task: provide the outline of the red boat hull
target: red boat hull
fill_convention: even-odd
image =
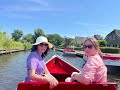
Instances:
[[[106,60],[120,60],[120,55],[108,54],[103,54],[103,59]]]
[[[76,56],[76,53],[74,49],[64,49],[63,51],[63,55],[66,56]]]
[[[55,76],[59,82],[58,86],[57,86],[54,88],[52,90],[117,90],[117,84],[115,83],[110,82],[102,83],[95,83],[88,85],[84,85],[80,83],[76,82],[65,82],[65,80],[68,76],[69,78],[72,72],[79,72],[79,70],[74,67],[63,60],[61,58],[57,57],[53,57],[53,58],[49,60],[46,64],[48,68],[48,69],[51,73],[51,74]],[[17,90],[51,90],[49,87],[49,83],[45,82],[20,82],[18,85],[18,86]]]
[[[49,88],[49,84],[44,82],[24,82],[26,83],[22,82],[20,84],[19,82],[18,89],[16,90],[117,90],[117,86],[116,83],[99,83],[87,85],[85,85],[75,82],[59,82],[58,86],[54,87],[56,88],[51,89]]]

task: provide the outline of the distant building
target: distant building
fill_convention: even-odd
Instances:
[[[75,39],[75,44],[77,44],[82,45],[84,41],[87,37],[82,37],[76,36]]]
[[[103,40],[103,37],[100,35],[94,35],[94,37],[98,40]]]
[[[113,31],[108,34],[105,38],[105,39],[107,42],[107,46],[118,47],[120,47],[120,30],[114,29]]]

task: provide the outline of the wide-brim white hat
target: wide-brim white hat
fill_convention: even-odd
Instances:
[[[36,43],[32,44],[33,45],[37,45],[44,42],[45,43],[47,43],[49,48],[53,48],[53,45],[49,42],[47,41],[49,40],[45,37],[43,36],[41,36],[36,39]]]

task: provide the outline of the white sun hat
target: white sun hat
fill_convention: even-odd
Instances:
[[[48,44],[49,48],[52,48],[53,46],[49,41],[48,43],[48,39],[46,37],[42,36],[41,36],[36,39],[36,43],[32,44],[33,45],[37,45],[41,43],[43,43],[43,42]]]

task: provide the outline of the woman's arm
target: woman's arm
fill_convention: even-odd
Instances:
[[[45,65],[45,74],[50,74],[50,73],[47,67]]]
[[[49,82],[50,86],[50,88],[53,88],[58,85],[58,83],[57,79],[55,79],[51,74],[50,75],[48,71],[48,74],[44,76],[40,75],[38,75],[34,72],[36,71],[31,69],[29,71],[29,75],[32,80],[35,81],[42,81]]]
[[[30,69],[29,70],[29,75],[31,80],[36,81],[48,81],[45,79],[47,78],[41,75],[36,74],[35,71],[36,70]]]
[[[91,58],[93,57],[89,58],[89,60],[87,60],[87,62],[83,68],[80,74],[74,74],[72,77],[72,79],[77,80],[79,82],[87,85],[91,83],[94,78],[94,76],[96,72],[96,68],[98,67],[97,63],[98,61],[94,59],[96,58]],[[96,63],[96,61],[97,61],[97,62]]]
[[[76,74],[78,73],[74,74],[74,75],[70,77],[74,80],[76,80],[81,83],[86,85],[90,84],[90,80],[88,79],[84,80],[84,78],[80,73]]]

